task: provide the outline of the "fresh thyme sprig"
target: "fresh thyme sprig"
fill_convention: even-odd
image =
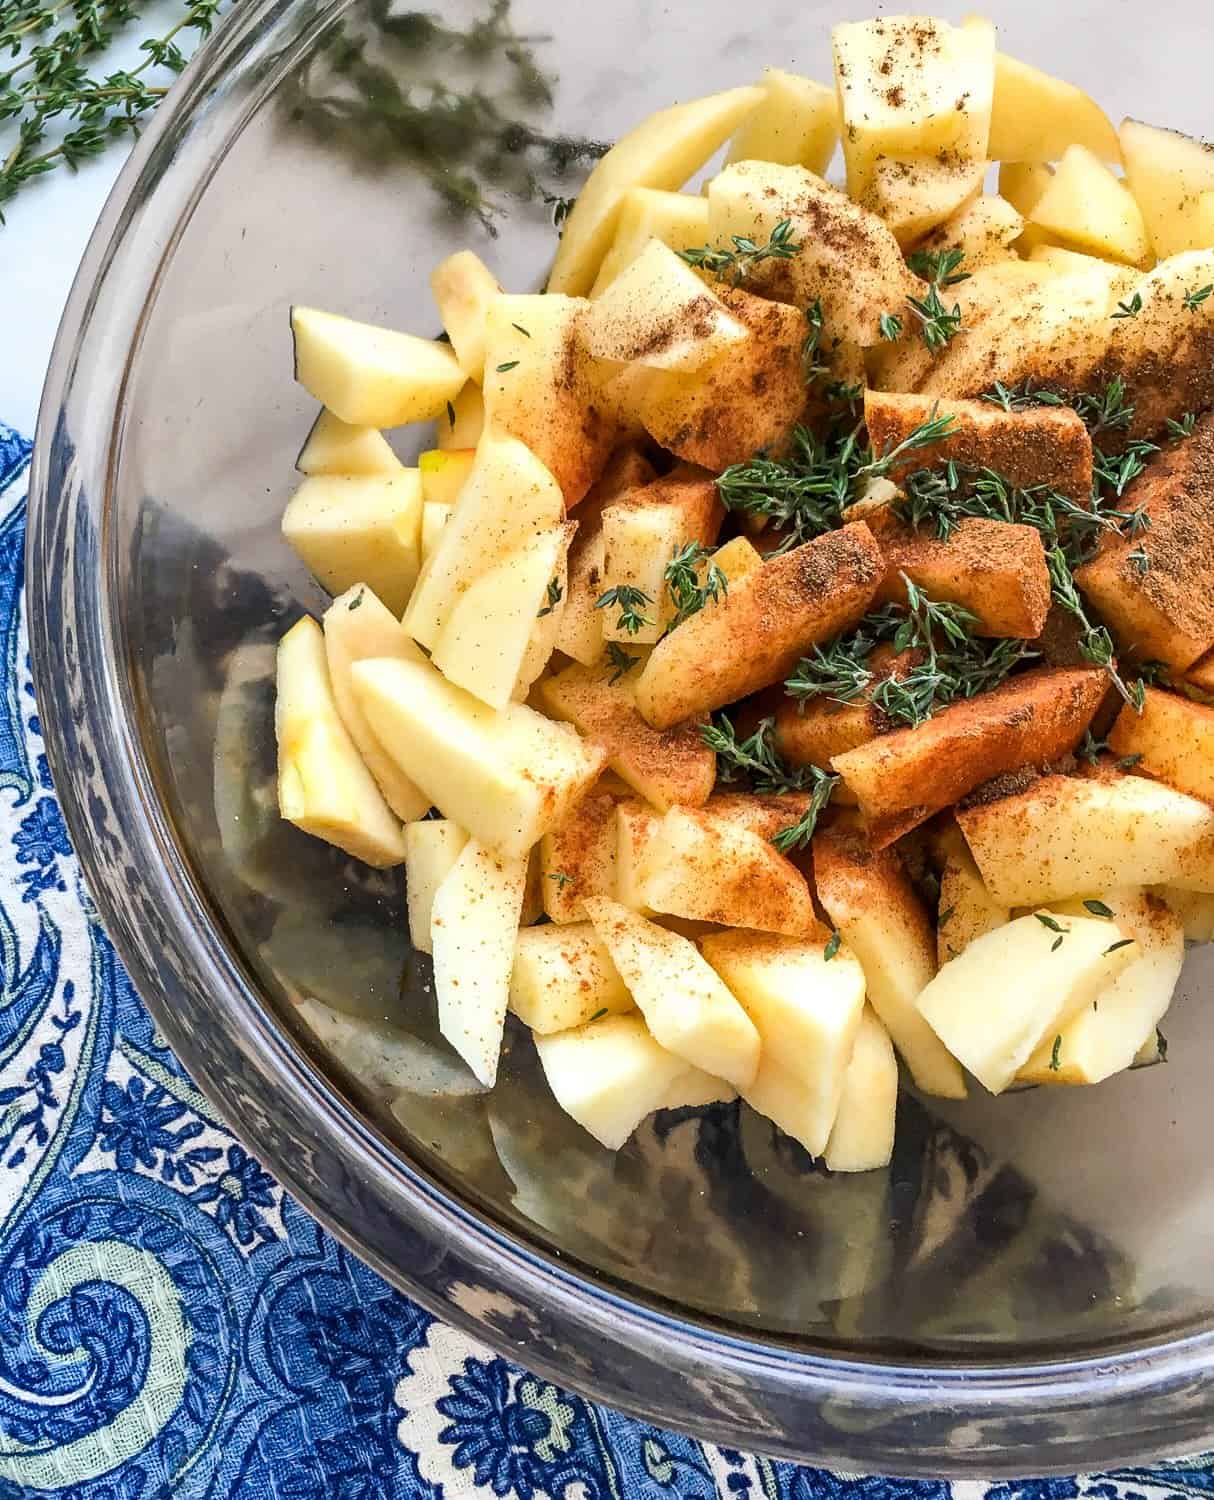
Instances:
[[[668,629],[672,630],[703,608],[707,602],[717,602],[728,593],[728,579],[718,565],[711,560],[711,550],[694,541],[688,543],[673,556],[665,569],[664,576],[676,613]]]
[[[907,595],[907,607],[892,605],[866,617],[856,631],[812,652],[785,683],[786,693],[802,703],[823,695],[844,703],[865,695],[888,719],[914,728],[957,699],[972,697],[999,685],[1021,664],[1037,655],[1028,642],[1017,640],[985,640],[974,635],[977,618],[961,605],[935,602],[903,574]],[[917,658],[904,673],[889,673],[879,683],[869,660],[874,649],[882,641],[890,642],[896,655],[913,652]]]
[[[618,607],[620,612],[616,627],[631,635],[636,635],[645,626],[653,622],[640,611],[653,602],[650,596],[637,588],[627,585],[619,585],[605,592],[595,603],[595,609]]]
[[[1191,410],[1184,413],[1179,420],[1173,419],[1167,419],[1167,431],[1173,442],[1178,442],[1192,436],[1196,426],[1197,414]]]
[[[796,822],[775,834],[771,841],[778,851],[785,854],[808,847],[812,841],[821,813],[830,801],[840,778],[815,766],[808,767],[811,777],[811,798],[806,810]]]
[[[969,279],[969,273],[959,270],[965,253],[957,248],[934,252],[917,252],[908,257],[907,264],[910,269],[929,283],[928,292],[921,298],[907,297],[907,305],[912,315],[918,320],[920,335],[929,351],[934,354],[943,349],[960,330],[962,321],[960,304],[956,302],[950,310],[941,298],[942,291]],[[889,326],[897,325],[895,339],[902,334],[902,319],[893,317]],[[880,329],[882,337],[888,337],[883,317]]]
[[[793,238],[792,220],[783,219],[774,226],[767,242],[760,245],[747,236],[731,235],[734,248],[730,250],[708,245],[689,248],[676,252],[688,265],[727,280],[736,288],[752,274],[755,268],[766,260],[789,260],[801,249],[801,243]]]
[[[186,34],[193,32],[195,41],[208,35],[225,0],[189,0],[180,18],[165,32],[140,43],[143,60],[133,68],[90,78],[86,63],[108,50],[120,31],[138,12],[138,0],[83,0],[39,6],[18,0],[0,9],[0,53],[17,59],[0,72],[0,121],[16,120],[16,139],[7,150],[0,146],[0,209],[25,185],[63,164],[74,169],[124,134],[135,135],[167,90],[166,76],[180,73],[187,60]],[[58,140],[40,151],[56,121],[69,124]]]
[[[540,66],[536,46],[550,38],[517,34],[510,18],[510,0],[489,0],[485,14],[462,29],[423,11],[397,11],[390,0],[369,0],[328,30],[300,68],[291,74],[277,97],[289,119],[306,127],[320,144],[339,149],[371,169],[402,162],[427,184],[453,216],[475,217],[492,236],[507,197],[548,205],[558,229],[572,204],[561,186],[568,176],[591,165],[608,150],[608,143],[543,130],[535,121],[553,102],[553,78]]]
[[[607,642],[606,651],[607,658],[614,670],[609,680],[609,685],[613,686],[626,676],[638,665],[640,658],[629,653],[616,641]]]
[[[862,440],[863,427],[837,428],[822,438],[801,425],[793,429],[788,456],[778,461],[761,454],[746,462],[728,467],[717,479],[719,495],[727,509],[766,517],[788,533],[778,551],[783,551],[840,526],[844,510],[857,498],[863,483],[884,476],[911,452],[942,442],[952,431],[953,418],[947,416],[930,418],[888,451],[877,456]]]
[[[703,741],[717,755],[717,778],[726,783],[745,778],[757,794],[811,790],[810,803],[797,822],[773,835],[772,843],[782,854],[806,846],[812,838],[822,811],[829,802],[839,778],[814,766],[790,767],[774,747],[774,718],[764,718],[749,737],[741,740],[727,714],[719,713],[700,728]]]

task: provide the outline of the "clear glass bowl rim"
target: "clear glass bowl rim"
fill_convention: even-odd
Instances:
[[[1214,1426],[1214,1330],[1089,1358],[1022,1364],[882,1364],[816,1354],[703,1328],[631,1301],[545,1257],[467,1210],[390,1148],[275,1024],[227,945],[169,827],[139,742],[115,582],[115,540],[108,499],[123,434],[122,395],[146,308],[190,211],[246,121],[290,65],[351,1],[244,0],[199,51],[146,130],[119,178],[89,242],[61,322],[40,408],[29,499],[26,581],[32,668],[49,757],[67,825],[104,924],[141,995],[174,1048],[223,1115],[311,1213],[367,1263],[431,1311],[549,1378],[639,1417],[738,1447],[855,1471],[962,1478],[1086,1472],[1202,1448]],[[514,1305],[527,1335],[524,1348],[491,1313],[469,1313],[473,1298],[451,1298],[455,1287],[489,1292],[482,1306]],[[282,1150],[277,1120],[306,1127],[313,1148],[300,1159]],[[94,417],[82,445],[70,428],[85,380]],[[93,837],[98,792],[112,812],[109,847]],[[140,897],[114,875],[118,866],[140,872]],[[131,242],[160,251],[131,263]],[[351,1183],[356,1186],[359,1224],[350,1223]],[[206,1020],[207,1045],[191,1020]]]

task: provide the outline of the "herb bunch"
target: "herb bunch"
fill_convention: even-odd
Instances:
[[[1037,655],[1024,640],[987,640],[974,635],[979,620],[961,605],[934,602],[904,574],[907,607],[892,605],[866,616],[856,631],[839,638],[804,658],[784,686],[789,695],[802,703],[824,696],[845,704],[865,695],[890,721],[913,728],[925,722],[940,709],[998,686],[1021,664]],[[905,672],[886,674],[879,682],[869,660],[880,643],[889,642],[896,656],[912,652],[915,658]]]
[[[608,143],[551,133],[536,122],[553,101],[555,79],[539,63],[536,47],[549,38],[516,33],[510,18],[510,0],[490,0],[483,18],[462,29],[424,11],[396,12],[389,0],[370,0],[364,25],[342,20],[330,29],[282,94],[289,118],[307,128],[317,140],[340,149],[372,168],[397,160],[409,164],[454,216],[475,218],[493,236],[506,197],[544,204],[559,229],[574,200],[560,189],[570,175],[593,164],[608,148]]]
[[[0,146],[0,224],[3,206],[25,185],[63,165],[75,170],[81,163],[102,153],[109,143],[125,135],[137,135],[143,122],[167,91],[168,81],[184,68],[191,45],[209,34],[225,0],[188,0],[179,19],[162,34],[140,42],[141,61],[132,68],[91,77],[88,64],[105,53],[140,10],[139,0],[11,0],[0,9],[0,56],[9,60],[0,71],[0,122],[16,121],[15,140]]]
[[[878,457],[864,439],[862,424],[850,428],[836,424],[823,438],[801,425],[793,430],[788,454],[779,460],[760,454],[748,461],[728,467],[718,478],[718,491],[725,508],[767,518],[787,533],[778,551],[784,551],[841,526],[845,509],[859,497],[866,483],[884,476],[907,454],[942,441],[952,428],[952,417],[937,417],[923,423],[887,452]]]

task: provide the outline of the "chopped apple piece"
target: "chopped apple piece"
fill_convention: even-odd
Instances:
[[[896,854],[892,850],[872,851],[852,831],[842,826],[818,832],[813,841],[814,874],[820,903],[865,972],[868,998],[907,1064],[918,1087],[926,1093],[947,1098],[964,1098],[967,1090],[959,1066],[916,1009],[917,999],[936,973],[934,936],[929,918]]]
[[[432,650],[457,599],[474,579],[491,569],[501,557],[539,533],[548,531],[562,523],[564,508],[561,491],[549,469],[518,439],[487,434],[478,448],[475,463],[460,492],[459,499],[413,593],[404,620],[406,630],[423,645]]]
[[[1204,892],[1183,890],[1167,886],[1159,886],[1155,891],[1167,904],[1181,922],[1185,941],[1193,943],[1206,943],[1214,941],[1214,895]]]
[[[765,97],[763,89],[747,86],[676,105],[653,114],[619,140],[593,169],[566,221],[548,284],[548,291],[580,296],[590,289],[617,226],[622,200],[631,188],[674,190],[682,186],[713,154]]]
[[[1012,907],[1044,904],[1126,884],[1166,885],[1214,892],[1214,811],[1195,799],[1144,778],[1131,775],[1076,779],[1053,775],[1040,778],[1022,792],[980,805],[958,809],[958,822],[993,898]]]
[[[486,1087],[492,1087],[496,1078],[527,871],[527,855],[505,856],[469,839],[434,896],[431,929],[439,1029]]]
[[[653,239],[590,307],[582,323],[585,346],[596,358],[620,361],[633,361],[648,368],[692,372],[722,356],[748,337],[748,332],[690,266],[661,241]]]
[[[515,692],[540,612],[563,597],[563,563],[574,527],[570,523],[531,536],[472,581],[456,599],[433,645],[431,661],[453,682],[495,708],[503,708]],[[548,587],[555,579],[559,593],[554,600]],[[546,657],[532,674],[532,681],[544,667]]]
[[[901,246],[909,248],[962,211],[978,195],[990,164],[984,160],[970,161],[883,157],[873,163],[869,177],[856,200],[884,221]]]
[[[1030,225],[1038,226],[1067,245],[1134,266],[1144,266],[1152,253],[1142,214],[1130,190],[1086,147],[1072,144],[1063,155],[1050,183],[1028,216]]]
[[[827,962],[824,956],[829,934],[820,928],[811,938],[796,939],[755,932],[735,932],[707,935],[700,944],[705,957],[725,982],[757,1028],[761,1044],[761,1059],[756,1080],[758,1090],[742,1089],[743,1097],[763,1114],[781,1098],[796,1098],[794,1107],[769,1116],[790,1133],[812,1154],[821,1155],[834,1124],[864,1004],[865,978],[858,962],[844,949]]]
[[[339,595],[356,583],[365,583],[398,615],[405,609],[420,569],[422,494],[418,470],[401,468],[397,473],[359,476],[318,476],[305,479],[288,504],[282,519],[282,535],[330,593]]]
[[[759,1033],[739,1003],[690,940],[662,928],[616,902],[601,898],[589,898],[585,903],[590,920],[658,1043],[697,1067],[744,1090],[751,1083],[758,1067],[760,1046]]]
[[[454,506],[426,500],[423,504],[421,535],[421,558],[423,566],[430,556],[435,550],[442,532],[453,511]]]
[[[486,316],[489,303],[503,291],[493,274],[472,251],[464,250],[449,256],[436,267],[430,278],[431,289],[446,331],[459,364],[469,379],[482,381],[485,361]]]
[[[649,723],[661,729],[701,715],[786,678],[809,646],[831,638],[859,623],[885,570],[879,548],[867,526],[857,522],[769,560],[732,586],[726,595],[683,622],[655,647],[637,683],[637,706]]]
[[[1011,920],[1011,908],[996,901],[987,889],[974,859],[956,827],[953,823],[948,830],[951,834],[939,877],[940,889],[937,923],[937,962],[941,967],[962,952],[972,941]]]
[[[508,433],[524,442],[557,478],[568,509],[578,505],[599,475],[620,433],[600,390],[600,379],[583,344],[584,320],[590,304],[580,298],[549,295],[502,295],[491,302],[487,313],[484,394],[487,427],[498,433]]]
[[[405,775],[374,734],[361,709],[352,682],[352,668],[356,661],[372,658],[393,658],[419,662],[425,659],[397,619],[365,585],[357,585],[333,602],[322,621],[331,688],[341,719],[392,811],[405,824],[424,817],[431,804],[425,794]]]
[[[617,808],[616,900],[625,906],[644,915],[654,915],[652,908],[647,906],[641,895],[640,876],[649,846],[662,823],[662,818],[641,802],[624,801]]]
[[[1162,259],[1184,251],[1210,247],[1203,233],[1201,195],[1214,189],[1214,148],[1183,133],[1126,119],[1120,129],[1120,142],[1125,161],[1127,181],[1144,217],[1156,255]]]
[[[735,1091],[722,1080],[709,1076],[658,1044],[639,1017],[632,1015],[608,1016],[573,1030],[535,1037],[535,1045],[548,1082],[560,1107],[609,1150],[619,1150],[648,1115],[656,1110],[736,1097]]]
[[[1034,527],[979,517],[964,518],[944,542],[930,530],[918,530],[902,524],[888,512],[884,517],[872,516],[868,520],[885,558],[885,572],[875,602],[906,604],[908,579],[935,602],[959,604],[976,617],[975,635],[1032,640],[1040,636],[1051,606],[1051,585],[1041,533]]]
[[[881,158],[915,156],[974,162],[987,159],[995,78],[994,26],[976,18],[959,27],[927,16],[896,16],[834,26],[832,36],[848,187],[854,197],[862,194]]]
[[[1155,659],[1182,673],[1214,645],[1214,468],[1214,415],[1200,419],[1192,435],[1161,453],[1126,491],[1120,503],[1129,512],[1141,509],[1149,518],[1149,528],[1137,536],[1113,536],[1102,546],[1094,559],[1076,571],[1076,581],[1084,595],[1094,603],[1121,646],[1134,649],[1143,659]]]
[[[962,251],[964,268],[970,273],[991,263],[1005,261],[1016,254],[1011,246],[1024,230],[1024,217],[1006,197],[995,194],[981,194],[959,207],[947,220],[931,231],[917,248],[930,253],[952,250]]]
[[[603,639],[643,645],[657,642],[675,615],[675,607],[666,583],[666,569],[675,555],[691,542],[705,546],[714,542],[725,514],[713,478],[681,465],[665,477],[617,499],[602,511],[604,554],[603,593],[624,587],[645,598],[631,613],[618,603],[601,608]]]
[[[639,902],[657,912],[734,927],[799,936],[815,929],[812,897],[803,875],[763,837],[732,822],[674,807],[648,837],[634,883]]]
[[[676,251],[706,243],[708,230],[708,205],[704,196],[636,187],[625,194],[620,206],[618,223],[611,247],[603,260],[593,287],[588,294],[591,300],[598,298],[623,270],[627,268],[654,238]]]
[[[1092,1085],[1132,1065],[1140,1049],[1155,1036],[1157,1025],[1169,1007],[1184,960],[1184,931],[1180,920],[1160,897],[1138,889],[1117,889],[1084,902],[1074,901],[1053,909],[1060,918],[1112,913],[1110,925],[1136,942],[1139,955],[1082,1010],[1053,1036],[1047,1035],[1017,1075],[1024,1082]]]
[[[295,378],[342,422],[380,429],[440,416],[460,391],[467,378],[450,348],[444,344],[360,322],[312,308],[292,307],[291,321],[295,350]]]
[[[747,537],[737,536],[716,549],[711,559],[711,565],[723,574],[728,584],[736,583],[762,566],[763,558]],[[702,587],[710,565],[706,559],[697,566]]]
[[[898,730],[834,758],[834,767],[857,797],[870,837],[879,845],[887,844],[996,776],[1027,767],[1048,765],[1074,749],[1107,693],[1107,678],[1099,669],[1041,667],[1010,678],[994,690],[955,703],[917,727]]]
[[[1121,712],[1109,735],[1109,747],[1117,756],[1138,756],[1136,768],[1180,791],[1214,804],[1214,709],[1157,688],[1147,688],[1141,712],[1128,705]]]
[[[1001,53],[996,53],[994,98],[990,130],[989,155],[1000,162],[1042,164],[1061,159],[1070,145],[1082,145],[1102,161],[1119,164],[1122,156],[1116,133],[1110,121],[1093,99],[1077,87]]]
[[[782,449],[803,410],[806,398],[803,353],[806,335],[804,319],[794,308],[721,284],[716,291],[729,312],[748,332],[748,337],[710,365],[694,373],[648,370],[639,365],[627,366],[618,380],[638,381],[634,391],[636,415],[651,437],[678,457],[717,472],[763,448]]]
[[[583,901],[586,896],[617,897],[617,798],[610,793],[596,788],[576,806],[566,823],[544,835],[540,845],[541,890],[544,910],[553,924],[564,925],[587,920]]]
[[[623,1014],[635,1008],[633,999],[590,921],[561,927],[550,925],[526,929],[518,933],[508,1008],[536,1033],[544,1035],[580,1026],[609,1014]]]
[[[1010,412],[991,402],[867,390],[864,395],[865,423],[875,454],[889,454],[932,418],[949,418],[948,434],[936,444],[918,447],[888,472],[895,485],[912,472],[951,461],[971,467],[992,469],[1020,488],[1044,486],[1085,504],[1091,495],[1093,454],[1091,436],[1077,412],[1068,407],[1045,406]]]
[[[991,1093],[1003,1093],[1045,1038],[1052,1038],[1109,986],[1140,952],[1112,922],[1092,917],[1070,917],[1041,912],[1023,916],[971,942],[962,954],[943,967],[919,997],[918,1010],[948,1049]]]
[[[1026,220],[1050,186],[1054,173],[1053,167],[1045,163],[1021,163],[1002,159],[998,183],[1000,193]]]
[[[767,67],[759,81],[766,97],[735,132],[726,156],[726,163],[748,160],[800,165],[819,175],[824,173],[833,155],[839,136],[839,112],[836,91],[812,80],[774,67]]]
[[[575,663],[541,683],[539,691],[544,708],[554,717],[572,723],[585,738],[605,748],[609,766],[639,795],[662,812],[675,805],[697,807],[708,801],[716,776],[716,756],[705,744],[697,724],[689,723],[661,731],[651,728],[636,709],[636,685],[626,676],[613,682],[616,673],[610,663],[588,668]]]
[[[420,453],[418,463],[424,504],[438,503],[453,508],[475,462],[476,449],[433,449]]]
[[[607,586],[604,581],[606,554],[602,517],[607,506],[648,484],[657,476],[650,462],[634,448],[623,448],[613,455],[600,478],[578,508],[576,519],[578,528],[568,554],[566,597],[556,636],[556,648],[587,667],[601,660],[604,650],[603,613],[595,606]]]
[[[747,793],[716,793],[708,800],[703,809],[706,816],[714,820],[728,822],[751,831],[768,841],[798,822],[811,805],[813,798],[811,792],[791,792],[763,794]]]
[[[737,235],[763,245],[779,223],[788,219],[798,252],[790,259],[771,259],[758,265],[747,283],[756,290],[804,309],[821,300],[825,325],[832,335],[866,348],[879,343],[881,314],[901,306],[907,296],[923,295],[924,285],[907,269],[896,239],[881,219],[805,168],[749,160],[728,166],[708,184],[711,243],[729,248]]]
[[[305,475],[361,475],[398,473],[403,467],[381,432],[371,427],[349,425],[326,409],[321,410],[296,461],[296,468]]]
[[[281,817],[372,866],[385,867],[401,863],[406,855],[401,825],[384,800],[341,719],[331,687],[321,627],[312,619],[304,616],[282,639],[278,646],[275,726],[278,745],[278,795]]]
[[[484,400],[480,387],[473,382],[468,382],[460,393],[436,421],[436,446],[443,450],[457,450],[475,448],[479,442],[484,428]]]
[[[824,1154],[825,1165],[833,1172],[860,1172],[887,1167],[892,1157],[895,1131],[898,1084],[897,1060],[890,1037],[871,1006],[864,1007],[844,1080],[838,1111]]]
[[[599,748],[584,744],[573,730],[550,721],[524,705],[512,703],[497,712],[449,682],[430,664],[380,660],[356,663],[352,676],[360,705],[378,739],[443,814],[468,829],[473,838],[508,855],[522,856],[547,832],[561,824],[604,767],[605,755]]]
[[[450,820],[431,819],[407,823],[404,830],[407,912],[411,943],[415,951],[432,953],[431,925],[435,895],[454,866],[469,837],[465,830]]]

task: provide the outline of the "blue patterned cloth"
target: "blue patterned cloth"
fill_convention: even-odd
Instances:
[[[515,1367],[398,1295],[321,1230],[222,1126],[158,1034],[111,949],[82,884],[51,784],[30,679],[21,597],[28,442],[0,424],[0,845],[11,852],[0,872],[0,1500],[161,1500],[395,1500],[399,1497],[490,1500],[954,1500],[948,1485],[845,1476],[773,1462],[666,1433],[585,1401]],[[956,1500],[1150,1500],[1214,1490],[1205,1462],[1093,1478],[956,1486]]]

